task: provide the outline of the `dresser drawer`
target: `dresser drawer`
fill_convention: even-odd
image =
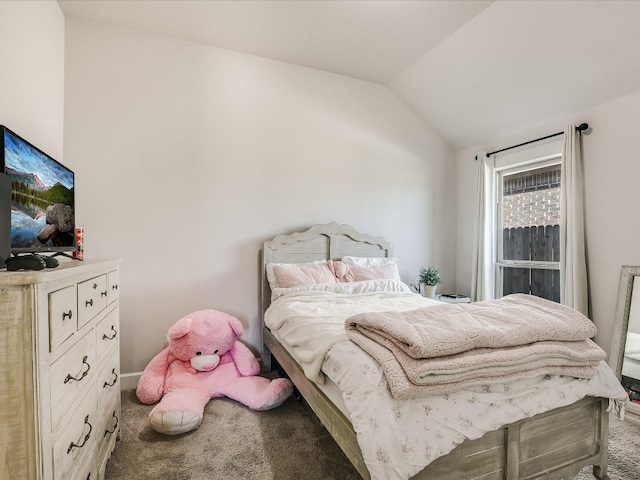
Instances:
[[[108,305],[119,299],[119,270],[115,270],[108,273]]]
[[[79,473],[73,474],[79,465],[95,464],[95,454],[99,439],[100,421],[96,412],[96,394],[94,389],[90,389],[80,405],[74,412],[53,445],[54,480],[63,480],[76,478]]]
[[[75,333],[77,322],[77,296],[75,284],[56,291],[49,294],[49,321],[50,351],[53,351],[62,344]]]
[[[90,461],[80,472],[75,478],[77,478],[80,480],[92,480],[100,478],[104,478],[104,476],[99,478],[96,470],[95,472],[95,466]]]
[[[99,471],[94,458],[89,458],[86,463],[81,466],[73,475],[71,478],[79,480],[96,480],[104,477],[99,477]],[[93,455],[90,456],[93,457]]]
[[[105,274],[77,284],[78,294],[78,330],[86,324],[100,312],[106,308],[107,304],[107,275]]]
[[[60,421],[69,410],[73,403],[83,391],[88,384],[92,383],[96,375],[95,336],[93,328],[83,337],[62,357],[52,364],[50,368],[50,376],[51,412],[52,432],[56,429]]]
[[[120,378],[119,355],[114,355],[108,358],[98,376],[96,382],[96,386],[98,398],[98,409],[102,412],[106,405],[112,402],[120,396]]]
[[[117,307],[112,311],[103,319],[99,322],[96,328],[96,344],[98,361],[101,363],[106,354],[116,348],[119,342],[119,313]]]
[[[101,412],[102,418],[101,428],[99,429],[98,448],[97,450],[98,454],[97,463],[100,465],[101,477],[103,476],[104,466],[115,446],[115,444],[121,425],[121,415],[120,404],[116,401],[112,401],[107,410]]]

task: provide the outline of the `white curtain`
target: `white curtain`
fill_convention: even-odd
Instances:
[[[472,301],[486,300],[494,298],[494,289],[496,238],[495,177],[493,157],[488,157],[484,151],[477,154],[476,197],[474,219],[473,258],[471,296]]]
[[[581,144],[581,135],[577,133],[574,125],[568,125],[565,129],[563,156],[561,170],[560,215],[560,297],[561,303],[588,315],[588,286],[585,244],[584,213],[584,183]]]

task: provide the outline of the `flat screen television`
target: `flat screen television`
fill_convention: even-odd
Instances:
[[[74,172],[57,161],[6,127],[0,124],[0,172],[4,172],[11,182],[10,250],[12,254],[28,252],[34,253],[43,252],[62,252],[75,250],[75,213]]]

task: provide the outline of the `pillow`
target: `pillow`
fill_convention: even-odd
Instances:
[[[372,293],[373,292],[395,292],[412,293],[409,287],[401,281],[385,279],[367,281],[327,284],[309,285],[287,288],[278,288],[272,289],[272,302],[284,295],[293,293],[306,292],[323,292],[345,294]]]
[[[274,263],[266,264],[267,276],[271,289],[280,288],[288,288],[306,285],[310,285],[332,283],[336,283],[336,277],[329,268],[326,260],[319,260],[319,261],[296,264]]]
[[[348,268],[354,282],[383,279],[396,280],[400,281],[400,277],[397,264],[393,263],[392,264],[382,265],[360,266],[349,266]]]
[[[397,266],[397,259],[390,257],[363,257],[345,256],[340,260],[344,263],[351,266],[359,266],[363,267],[382,266],[396,264]]]

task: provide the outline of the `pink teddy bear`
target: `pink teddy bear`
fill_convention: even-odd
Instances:
[[[243,327],[238,319],[225,313],[213,310],[201,310],[188,315],[181,319],[168,330],[169,346],[154,357],[146,367],[138,384],[136,392],[138,398],[144,405],[159,402],[148,415],[152,429],[167,435],[177,435],[196,429],[201,423],[205,407],[211,398],[226,396],[241,403],[254,410],[262,411],[274,408],[282,404],[292,393],[293,385],[288,379],[280,378],[272,380],[258,376],[259,364],[249,349],[236,338],[243,334]]]

